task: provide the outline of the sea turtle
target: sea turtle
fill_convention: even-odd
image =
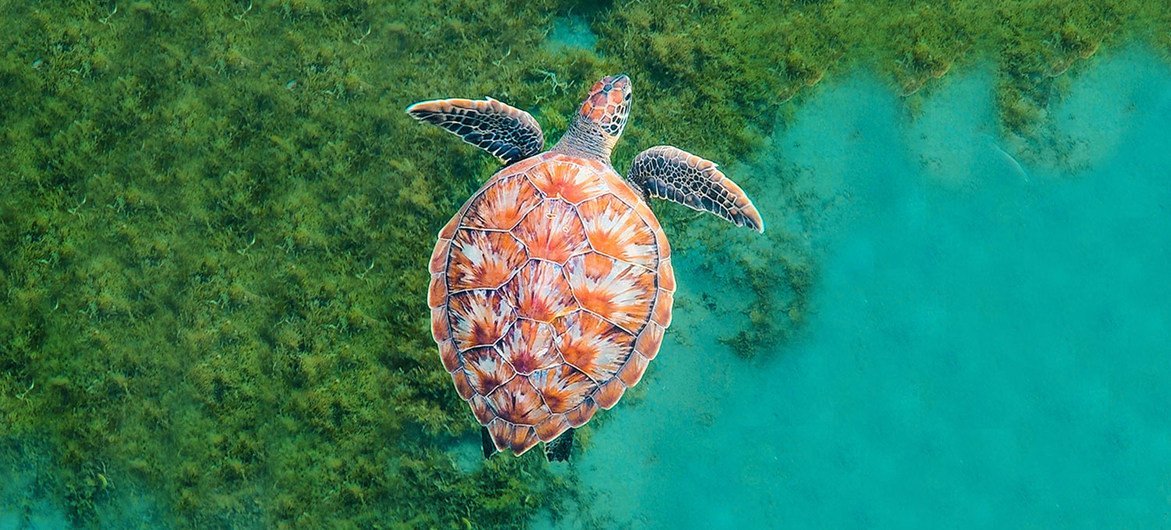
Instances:
[[[604,77],[594,85],[560,142],[544,153],[544,133],[530,114],[496,100],[445,99],[416,103],[406,110],[412,117],[440,126],[501,159],[507,166],[492,176],[442,229],[429,264],[431,276],[428,296],[433,334],[443,365],[480,424],[485,458],[504,450],[519,456],[541,441],[550,460],[567,460],[574,430],[589,421],[599,408],[611,409],[627,389],[637,384],[655,355],[670,321],[675,283],[667,238],[647,203],[648,196],[671,200],[763,232],[763,220],[746,194],[711,162],[671,146],[656,146],[637,155],[625,179],[611,167],[610,153],[625,127],[631,103],[631,82],[626,75]]]

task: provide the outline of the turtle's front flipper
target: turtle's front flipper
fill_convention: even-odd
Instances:
[[[414,118],[437,125],[459,136],[466,142],[481,148],[509,164],[532,156],[540,152],[544,146],[543,132],[534,118],[528,113],[488,97],[487,100],[450,99],[421,102],[408,107],[407,112]]]
[[[551,462],[558,461],[568,461],[572,447],[574,429],[570,428],[556,438],[546,443],[544,449],[547,460]]]
[[[634,158],[628,179],[651,196],[665,199],[682,204],[697,210],[708,211],[734,223],[738,226],[748,226],[760,232],[764,230],[763,222],[755,206],[739,186],[725,176],[714,163],[671,146],[657,146],[644,151]]]

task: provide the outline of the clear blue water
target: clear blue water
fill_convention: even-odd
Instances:
[[[822,84],[753,164],[728,167],[733,178],[766,180],[759,204],[775,230],[809,233],[818,261],[812,308],[798,337],[749,362],[738,358],[715,339],[738,330],[738,324],[696,302],[703,294],[732,304],[742,286],[720,285],[682,252],[677,272],[682,300],[664,349],[649,371],[641,402],[615,408],[571,470],[591,487],[595,517],[633,528],[854,527],[1110,528],[1171,526],[1171,109],[1171,75],[1164,64],[1136,49],[1105,57],[1072,77],[1068,94],[1051,108],[1038,142],[1003,139],[996,126],[991,69],[955,74],[911,106],[876,79],[860,74]],[[813,231],[784,208],[794,189],[828,204]],[[781,193],[780,179],[790,179],[790,191]]]

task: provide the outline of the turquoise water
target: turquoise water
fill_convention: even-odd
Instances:
[[[1137,49],[1111,55],[1072,77],[1068,95],[1053,105],[1039,141],[1003,139],[995,125],[992,69],[950,75],[933,93],[907,101],[864,73],[827,82],[799,108],[754,164],[727,168],[740,182],[763,178],[762,212],[774,229],[807,234],[819,260],[811,311],[797,337],[748,362],[736,357],[716,338],[734,332],[738,285],[723,285],[683,252],[677,273],[682,292],[671,334],[643,383],[647,388],[640,403],[615,408],[571,471],[592,488],[594,518],[637,528],[847,527],[1165,527],[1171,525],[1171,424],[1167,423],[1171,375],[1171,78],[1165,65]],[[802,221],[785,210],[798,194],[827,203],[822,219]]]

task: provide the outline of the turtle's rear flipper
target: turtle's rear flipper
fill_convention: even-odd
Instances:
[[[486,427],[481,427],[481,441],[484,458],[487,459],[497,452],[496,448],[489,431]]]
[[[570,428],[556,438],[546,443],[544,447],[545,455],[548,461],[552,462],[557,461],[568,461],[573,443],[574,428]]]

